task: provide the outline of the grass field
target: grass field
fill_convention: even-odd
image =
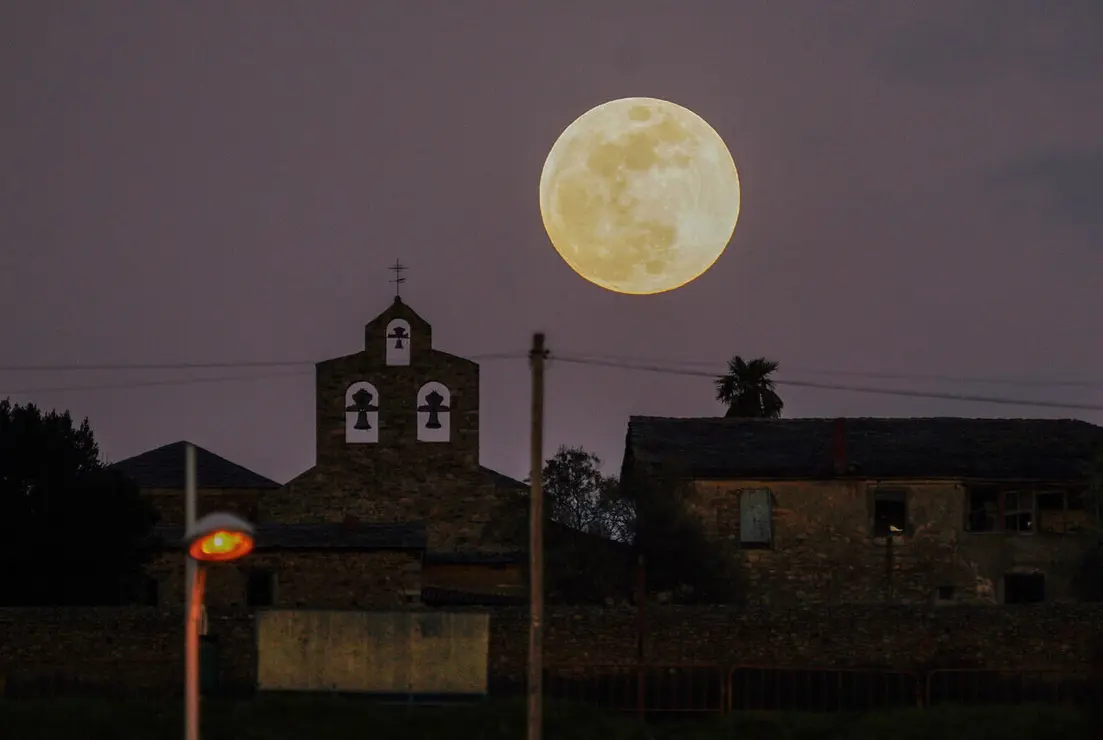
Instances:
[[[995,738],[1002,740],[1096,740],[1103,735],[1098,727],[1090,732],[1088,716],[1075,710],[1051,706],[971,708],[955,707],[876,712],[859,715],[824,714],[740,715],[671,719],[651,723],[645,730],[635,717],[611,714],[578,706],[548,704],[544,735],[547,740],[627,740],[638,738],[661,740],[944,740]],[[477,705],[445,708],[387,706],[341,697],[266,696],[246,701],[205,700],[201,740],[522,740],[525,736],[525,710],[522,701],[489,701]],[[0,739],[26,740],[179,740],[182,731],[180,702],[78,700],[4,700],[0,702]]]

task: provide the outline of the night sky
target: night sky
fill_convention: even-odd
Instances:
[[[183,438],[283,482],[313,464],[313,362],[361,350],[364,325],[392,301],[389,266],[399,257],[410,268],[402,296],[432,325],[437,348],[464,356],[526,352],[535,330],[544,330],[552,353],[636,358],[719,372],[732,353],[778,359],[781,379],[1103,405],[1103,5],[1093,0],[889,2],[490,1],[160,2],[6,1],[0,13],[0,366],[299,361],[300,367],[0,373],[0,394],[89,417],[105,454],[114,461]],[[546,153],[564,126],[596,104],[626,95],[666,98],[696,111],[727,140],[743,179],[743,211],[729,250],[704,277],[672,293],[650,296],[612,295],[574,275],[549,244],[538,212],[537,183]],[[580,443],[618,467],[629,414],[692,416],[721,414],[710,379],[556,363],[549,365],[547,448]],[[1103,413],[782,387],[787,416],[1074,416],[1103,424]],[[482,362],[482,456],[484,464],[522,478],[528,465],[529,376],[521,357]],[[1077,382],[1083,385],[1004,384],[862,377],[877,373]],[[246,381],[133,385],[229,375]]]

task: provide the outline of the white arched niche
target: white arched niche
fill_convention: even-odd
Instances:
[[[406,366],[410,364],[411,352],[411,329],[409,323],[403,319],[397,318],[390,321],[386,327],[385,337],[386,349],[385,353],[386,365],[391,366]]]
[[[345,394],[345,443],[356,444],[373,444],[379,442],[379,395],[377,390],[369,381],[358,381],[349,386]]]
[[[432,381],[424,384],[417,393],[417,440],[423,442],[450,442],[451,400],[451,394],[447,387],[440,382]]]

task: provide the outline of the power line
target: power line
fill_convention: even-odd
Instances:
[[[267,368],[313,366],[315,362],[303,361],[227,361],[223,362],[199,363],[155,363],[133,364],[72,364],[0,366],[0,372],[55,372],[98,371],[153,371],[176,370],[219,369],[252,368]]]
[[[315,360],[263,360],[257,361],[185,362],[155,363],[72,364],[10,365],[0,366],[0,372],[65,372],[88,371],[160,371],[214,369],[304,367],[317,365]],[[1103,380],[1037,379],[965,376],[912,373],[894,373],[787,367],[787,371],[800,375],[852,377],[864,379],[921,381],[999,385],[1092,388],[1103,387]],[[703,368],[718,368],[719,362],[703,360],[682,360],[672,361],[668,359],[611,355],[569,353],[575,359],[608,362],[655,364],[672,367]],[[479,361],[528,357],[524,351],[471,355],[468,359]],[[722,375],[725,371],[719,368],[713,375]]]
[[[1103,405],[1031,400],[1000,397],[944,393],[830,384],[810,381],[776,380],[775,385],[807,388],[920,398],[963,401],[995,404],[1095,411],[1103,411]],[[683,376],[717,378],[719,374],[707,372],[687,370],[665,367],[607,361],[552,354],[550,359],[574,364],[591,365]]]
[[[119,364],[63,364],[41,365],[12,365],[0,366],[0,372],[43,372],[116,371],[143,370],[147,371],[248,368],[266,368],[314,366],[320,363],[314,360],[300,360],[296,361],[232,361],[197,363],[180,362],[170,363]],[[528,354],[522,351],[476,355],[465,358],[472,360],[487,360],[525,358]]]
[[[806,368],[796,368],[785,366],[780,372],[790,372],[800,375],[819,375],[876,379],[1005,385],[1096,388],[1103,387],[1103,379],[1095,380],[1080,380],[1062,379],[1052,380],[998,377],[958,376],[935,374],[896,373]],[[723,364],[707,360],[680,360],[674,361],[664,358],[657,358],[571,353],[572,358],[634,363],[659,364],[671,366],[701,367],[716,368]],[[715,372],[715,376],[723,375],[726,370],[722,369]]]
[[[49,370],[184,370],[224,368],[262,368],[309,365],[311,368],[279,373],[257,374],[141,381],[128,381],[108,384],[74,385],[0,390],[0,396],[14,396],[42,393],[114,390],[160,386],[188,385],[195,383],[214,383],[250,380],[262,380],[310,374],[316,362],[249,362],[243,363],[207,363],[85,366],[49,366]],[[527,352],[480,354],[467,359],[487,360],[528,358]]]
[[[242,375],[146,381],[136,381],[112,384],[44,387],[13,390],[4,392],[0,395],[22,395],[38,393],[128,389],[147,387],[229,382],[240,381],[254,381],[308,375],[310,371],[301,370],[279,373]]]
[[[905,397],[1075,410],[1103,411],[1103,405],[1054,401],[1043,401],[993,396],[922,391],[835,384],[812,381],[779,379],[774,381],[776,385],[783,386]],[[133,381],[110,384],[78,385],[31,388],[6,391],[2,395],[23,395],[36,393],[126,389],[134,388],[259,380],[302,375],[313,371],[305,369],[280,373],[258,374],[145,381]],[[573,364],[605,367],[691,377],[718,378],[721,373],[601,359],[597,356],[584,356],[551,354],[550,359]],[[124,369],[128,370],[145,369],[184,369],[267,367],[308,364],[314,366],[314,362],[281,363],[255,362],[251,363],[203,363],[181,364],[93,366],[71,366],[64,369]],[[526,353],[496,353],[473,356],[469,359],[520,359],[528,357]],[[61,369],[58,365],[48,369]]]

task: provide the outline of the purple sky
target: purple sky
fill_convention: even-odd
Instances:
[[[345,2],[55,2],[7,0],[0,13],[0,365],[319,360],[360,350],[363,326],[392,300],[387,267],[398,257],[411,268],[403,296],[433,326],[437,348],[463,355],[526,351],[534,330],[546,330],[552,352],[654,358],[718,370],[732,353],[776,358],[785,378],[1103,404],[1103,6],[1093,0],[791,3],[628,0]],[[703,278],[667,295],[636,297],[610,294],[578,278],[549,246],[538,212],[537,183],[546,152],[564,126],[593,105],[625,95],[666,98],[697,111],[727,140],[743,178],[743,211],[729,250]],[[282,482],[313,463],[313,375],[277,370],[0,372],[0,394],[89,417],[106,454],[114,461],[184,437]],[[629,414],[689,416],[719,414],[709,379],[556,364],[549,367],[547,445],[582,444],[618,466]],[[520,478],[528,467],[528,363],[519,359],[482,363],[482,462]],[[1103,414],[783,387],[787,415],[1076,416],[1103,424]],[[1098,381],[1094,387],[1043,387],[812,375],[813,370]],[[23,393],[14,391],[236,375],[249,381]]]

